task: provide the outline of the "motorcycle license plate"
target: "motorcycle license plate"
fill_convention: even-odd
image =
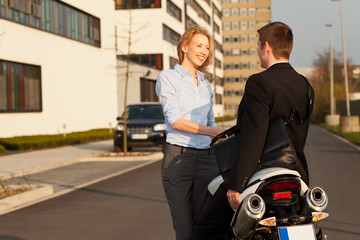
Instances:
[[[279,239],[282,240],[316,240],[314,228],[312,224],[304,224],[306,225],[301,225],[285,227],[279,227],[278,229],[279,235]]]

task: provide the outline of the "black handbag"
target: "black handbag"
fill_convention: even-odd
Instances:
[[[296,153],[293,145],[287,133],[284,120],[279,118],[270,122],[266,139],[262,155],[258,165],[258,169],[273,167],[283,167],[293,169],[297,163]],[[220,172],[225,181],[227,180],[231,173],[231,170],[235,163],[238,157],[238,147],[240,144],[240,130],[234,126],[218,135],[212,140],[211,145],[212,151],[214,152]],[[214,145],[215,142],[221,138],[227,138],[226,140]]]

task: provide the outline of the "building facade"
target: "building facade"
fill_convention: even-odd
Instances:
[[[158,101],[155,92],[156,79],[161,70],[170,68],[177,63],[176,43],[185,29],[195,24],[205,27],[214,38],[214,51],[212,63],[207,70],[206,75],[212,85],[214,93],[214,116],[223,116],[223,68],[221,6],[217,0],[156,0],[137,1],[123,0],[0,0],[0,137],[5,137],[46,134],[59,134],[92,129],[113,127],[116,123],[116,117],[122,114],[124,107],[126,71],[128,74],[128,87],[127,104]],[[126,68],[128,59],[130,63],[128,72]]]
[[[221,4],[216,0],[152,0],[144,1],[116,0],[116,11],[115,16],[116,20],[118,68],[119,84],[118,88],[120,99],[119,109],[118,112],[122,112],[124,108],[124,89],[126,78],[126,72],[129,73],[128,80],[128,88],[132,89],[131,94],[128,98],[128,104],[146,101],[158,101],[154,90],[156,81],[158,74],[161,70],[171,68],[178,62],[177,51],[176,47],[182,33],[189,27],[196,24],[206,28],[213,38],[213,58],[210,65],[207,69],[206,76],[211,83],[214,94],[214,112],[215,116],[223,116],[223,70],[222,66],[223,58],[222,48],[221,11]],[[128,56],[132,66],[127,72],[126,65],[127,58]]]
[[[249,76],[262,70],[260,66],[257,54],[257,30],[271,21],[271,0],[222,0],[223,45],[224,53],[224,115],[237,115],[238,106],[243,96],[245,84]]]
[[[110,123],[114,126],[117,113],[117,91],[116,60],[114,34],[114,0],[79,0],[75,1],[67,0],[0,0],[0,137],[6,137],[43,134],[53,134],[109,127]]]

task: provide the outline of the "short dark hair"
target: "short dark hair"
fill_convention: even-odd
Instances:
[[[257,30],[259,35],[260,47],[264,47],[266,41],[272,47],[274,57],[277,58],[283,57],[289,59],[292,50],[293,44],[293,34],[291,28],[287,25],[281,22],[272,22]]]

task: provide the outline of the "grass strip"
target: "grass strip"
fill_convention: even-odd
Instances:
[[[110,139],[113,137],[113,133],[108,130],[110,129],[96,129],[87,131],[79,132],[75,132],[64,135],[63,134],[49,135],[20,136],[8,138],[0,138],[0,145],[3,145],[6,149],[13,150],[30,150],[50,148],[63,146],[90,142],[95,141]]]

